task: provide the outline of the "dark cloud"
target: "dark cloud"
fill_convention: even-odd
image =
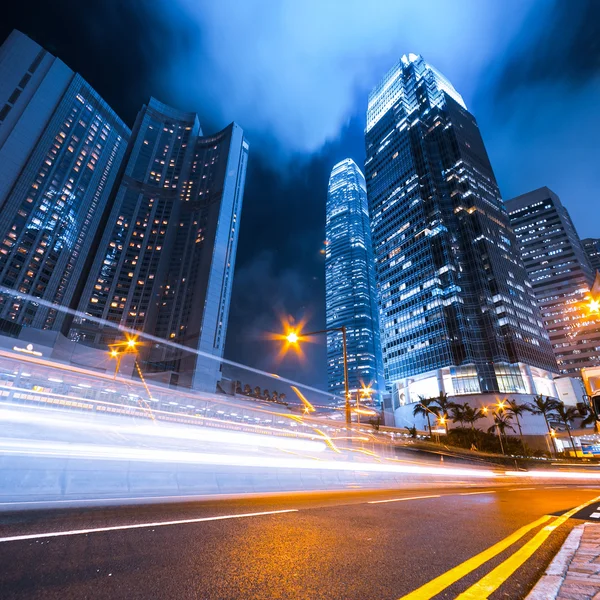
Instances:
[[[260,337],[263,332],[278,329],[278,313],[310,317],[310,328],[324,327],[324,263],[319,251],[323,242],[326,186],[333,163],[349,156],[362,166],[364,155],[363,129],[368,92],[403,53],[418,52],[445,74],[460,92],[479,122],[505,198],[546,184],[562,197],[583,236],[600,236],[597,223],[588,216],[598,212],[600,115],[594,108],[599,94],[599,0],[502,0],[432,0],[417,2],[345,0],[342,11],[339,2],[271,0],[64,0],[57,2],[26,0],[11,3],[0,21],[0,40],[18,27],[83,75],[129,125],[150,94],[179,108],[198,112],[205,133],[212,133],[234,120],[243,127],[251,146],[226,350],[227,358],[269,370],[275,368],[276,347]],[[326,377],[324,344],[311,346],[304,365],[285,360],[279,367],[283,374],[324,387]]]
[[[600,212],[600,170],[598,166],[598,140],[600,136],[600,116],[595,109],[596,100],[600,95],[600,3],[595,0],[554,1],[537,3],[514,37],[508,52],[498,55],[491,64],[471,107],[479,122],[503,195],[507,199],[546,185],[557,193],[568,210],[581,237],[600,237],[600,226],[588,215]]]
[[[576,87],[588,85],[591,79],[600,75],[600,2],[596,0],[556,0],[545,6],[541,5],[532,11],[514,42],[514,53],[508,60],[500,58],[502,62],[500,66],[501,73],[496,83],[497,94],[501,97],[512,94],[524,87],[562,82],[569,86]]]

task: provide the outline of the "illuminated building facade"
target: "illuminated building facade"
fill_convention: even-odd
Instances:
[[[584,250],[588,258],[590,265],[594,271],[600,271],[600,239],[590,238],[585,238],[582,242]]]
[[[93,317],[149,334],[176,344],[147,344],[139,351],[145,374],[167,374],[162,378],[170,384],[214,391],[221,363],[199,355],[195,351],[221,358],[224,349],[248,153],[248,145],[239,126],[234,123],[215,135],[204,137],[196,114],[181,112],[152,99],[138,114],[129,146],[126,165],[116,193],[112,210],[82,295],[79,310]],[[101,326],[89,319],[79,318],[73,324],[70,338],[88,345],[104,347],[119,340],[119,333],[112,327]]]
[[[451,396],[504,393],[557,395],[551,377],[557,366],[518,248],[477,123],[458,92],[444,76],[418,56],[410,53],[397,63],[370,94],[367,113],[365,169],[380,308],[385,378],[392,391],[393,408],[444,392]]]
[[[595,275],[589,264],[588,257],[567,211],[556,194],[545,186],[506,202],[512,226],[517,236],[523,260],[528,272],[556,358],[561,373],[568,375],[579,375],[581,367],[590,367],[600,365],[600,319],[596,316],[588,314],[584,299],[589,294]]]
[[[350,391],[354,394],[363,387],[370,387],[376,391],[374,398],[381,397],[385,389],[383,374],[377,302],[377,296],[365,180],[364,175],[352,159],[345,159],[334,166],[329,179],[326,214],[326,321],[328,329],[346,327],[347,333],[348,374]],[[333,394],[344,397],[344,371],[341,332],[334,331],[327,334],[328,370],[328,390]]]
[[[20,32],[14,30],[0,49],[0,285],[57,305],[68,305],[76,295],[77,285],[85,270],[86,258],[92,253],[94,236],[102,225],[102,218],[128,142],[130,131],[112,110],[81,76]],[[64,315],[49,307],[0,293],[0,331],[16,336],[23,326],[45,329],[61,330]]]

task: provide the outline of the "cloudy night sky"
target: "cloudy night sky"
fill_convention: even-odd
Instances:
[[[581,237],[600,237],[600,2],[596,0],[410,0],[212,0],[65,0],[47,1],[20,0],[4,8],[0,28],[0,42],[17,27],[81,74],[131,127],[138,109],[151,95],[178,108],[198,112],[205,134],[211,134],[235,120],[244,130],[251,145],[225,357],[321,387],[326,385],[325,344],[311,345],[304,363],[290,357],[277,365],[275,343],[263,339],[265,332],[279,330],[278,315],[306,316],[309,329],[324,328],[324,257],[319,253],[323,245],[327,180],[333,163],[350,156],[361,166],[364,161],[364,126],[368,92],[405,52],[420,53],[452,82],[479,123],[504,199],[547,185],[556,192],[570,212]]]

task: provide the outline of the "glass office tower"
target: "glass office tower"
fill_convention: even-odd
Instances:
[[[94,236],[101,226],[110,193],[126,149],[130,131],[111,109],[84,79],[23,34],[14,30],[0,49],[0,285],[20,293],[30,295],[52,304],[68,306],[74,301],[78,282],[84,274],[87,257],[92,253]],[[46,305],[5,294],[0,294],[0,331],[17,336],[22,326],[59,330],[62,326],[64,314]]]
[[[196,114],[181,112],[152,99],[138,114],[129,148],[126,166],[117,190],[114,205],[87,280],[79,308],[83,313],[172,342],[168,344],[144,344],[139,348],[144,374],[171,384],[213,391],[219,378],[220,363],[205,356],[223,357],[248,151],[248,145],[239,126],[233,123],[215,135],[204,137]],[[123,338],[116,329],[85,318],[73,322],[71,339],[104,349]]]
[[[419,56],[410,53],[397,63],[370,94],[367,113],[365,170],[379,295],[385,377],[393,392],[394,407],[445,392],[452,396],[487,393],[555,393],[551,373],[557,368],[536,301],[519,253],[477,123],[450,82]]]
[[[584,299],[590,292],[594,279],[594,272],[588,263],[588,257],[567,211],[556,194],[545,186],[505,202],[512,225],[518,239],[522,257],[530,278],[555,355],[561,373],[567,375],[580,375],[580,368],[598,366],[600,362],[600,318],[588,313]]]
[[[334,166],[329,179],[326,213],[326,319],[327,329],[347,327],[348,376],[350,392],[354,394],[363,387],[370,387],[376,390],[374,398],[380,399],[385,389],[382,361],[373,256],[365,180],[364,175],[352,159],[345,159]],[[329,332],[327,338],[328,366],[328,389],[333,394],[344,397],[344,371],[341,332]]]
[[[589,263],[593,270],[600,271],[600,239],[594,238],[585,238],[582,242],[584,250],[588,258]]]

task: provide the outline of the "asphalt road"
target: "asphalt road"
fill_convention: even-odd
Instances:
[[[450,487],[397,491],[351,491],[194,503],[12,513],[0,514],[0,598],[5,599],[191,599],[195,600],[238,599],[398,599],[440,576],[442,581],[438,596],[424,590],[415,598],[455,598],[500,564],[501,585],[488,597],[518,599],[526,595],[578,520],[572,517],[556,528],[528,560],[511,575],[503,563],[527,543],[535,545],[545,525],[556,524],[556,516],[536,524],[502,551],[493,550],[481,566],[464,563],[545,515],[559,515],[599,496],[600,491],[589,486],[555,486],[526,487]],[[464,576],[455,583],[447,571],[460,565]],[[597,502],[573,517],[587,518]]]

